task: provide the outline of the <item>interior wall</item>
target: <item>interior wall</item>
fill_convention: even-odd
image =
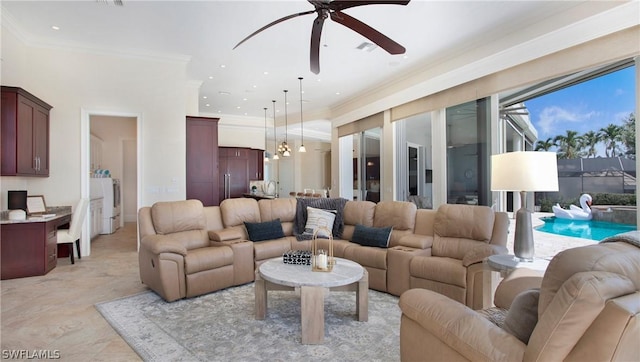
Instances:
[[[301,160],[300,164],[296,173],[300,182],[296,182],[297,191],[303,191],[303,189],[312,189],[317,190],[326,189],[330,186],[327,182],[327,179],[330,178],[330,166],[326,162],[326,155],[330,150],[330,144],[325,142],[313,142],[305,141],[305,147],[307,152],[303,153],[297,152],[298,146],[294,148],[294,153],[298,153]]]
[[[187,102],[186,59],[177,58],[167,59],[120,56],[88,53],[65,49],[40,48],[26,45],[6,28],[2,26],[2,84],[24,88],[53,106],[50,117],[50,178],[28,178],[16,181],[32,194],[44,194],[51,205],[73,205],[81,195],[81,113],[83,109],[143,115],[141,134],[142,144],[140,164],[141,170],[141,188],[140,206],[150,205],[157,201],[185,199],[185,110]],[[15,180],[7,182],[2,177],[1,195],[6,195],[7,187],[13,187]],[[177,192],[171,193],[165,192],[175,179],[182,181],[177,185]]]
[[[264,142],[264,129],[253,127],[237,127],[225,125],[219,123],[218,132],[218,143],[220,147],[244,147],[264,150],[265,143]]]
[[[122,222],[137,222],[137,154],[137,143],[135,139],[122,139],[123,157],[123,173],[121,186],[122,190],[122,203],[121,218]]]

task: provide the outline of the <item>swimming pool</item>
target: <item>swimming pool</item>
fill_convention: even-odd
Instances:
[[[602,221],[586,220],[572,220],[553,217],[541,217],[545,224],[535,227],[536,230],[544,232],[566,236],[590,239],[600,241],[610,236],[630,231],[636,230],[636,226],[632,225],[622,224]]]

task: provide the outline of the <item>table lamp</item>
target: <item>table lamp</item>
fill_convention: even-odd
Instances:
[[[555,152],[523,151],[491,155],[491,191],[520,191],[521,207],[516,213],[516,221],[514,241],[514,255],[522,261],[532,261],[534,256],[534,243],[532,230],[531,213],[526,207],[526,193],[536,191],[558,191],[557,157]]]

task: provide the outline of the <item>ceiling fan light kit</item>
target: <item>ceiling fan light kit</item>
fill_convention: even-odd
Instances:
[[[325,19],[329,18],[333,21],[342,25],[360,34],[382,48],[390,54],[404,54],[406,50],[404,47],[368,25],[342,12],[343,10],[357,6],[370,5],[407,5],[411,0],[335,0],[331,1],[323,0],[307,0],[316,8],[313,10],[292,14],[281,18],[274,21],[257,30],[239,42],[233,49],[238,47],[249,39],[268,28],[287,20],[301,16],[317,13],[317,17],[314,20],[311,33],[310,64],[310,69],[315,75],[320,73],[319,56],[322,30]]]

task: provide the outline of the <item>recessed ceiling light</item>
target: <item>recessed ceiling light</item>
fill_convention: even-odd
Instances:
[[[209,76],[208,79],[213,79],[214,77],[213,76]]]
[[[338,95],[342,94],[339,92],[334,93],[337,95]]]
[[[207,107],[210,107],[210,104],[208,103],[204,105]]]
[[[407,59],[410,57],[408,55],[404,55],[403,58],[403,59]]]
[[[206,95],[201,98],[206,99],[207,99],[207,96]]]
[[[255,88],[259,87],[256,85],[251,86],[254,88]]]
[[[238,109],[241,109],[241,107],[239,106],[235,107]]]
[[[231,95],[231,93],[226,91],[219,91],[218,93],[221,95]]]
[[[247,101],[248,99],[247,98],[243,98],[243,101]]]
[[[264,75],[268,75],[270,73],[268,71],[264,71],[263,73]]]
[[[245,116],[249,114],[247,113],[246,111],[244,114]]]
[[[220,67],[221,68],[226,68],[226,65],[225,64],[221,64]]]
[[[53,26],[52,24],[51,29],[56,30],[60,30],[60,28],[58,26],[54,25]]]

